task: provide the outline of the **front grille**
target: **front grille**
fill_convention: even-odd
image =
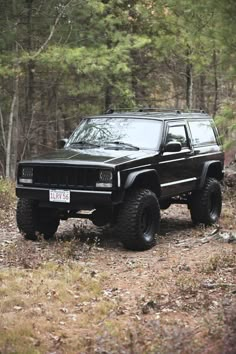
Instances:
[[[60,188],[87,189],[91,189],[95,187],[98,180],[99,170],[92,168],[73,167],[59,166],[34,166],[33,171],[33,183],[35,186],[42,187]]]

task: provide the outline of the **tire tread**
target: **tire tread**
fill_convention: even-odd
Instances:
[[[59,219],[55,218],[50,220],[50,222],[43,222],[37,214],[37,204],[34,200],[24,199],[19,199],[17,204],[17,208],[16,215],[17,225],[21,233],[24,235],[25,239],[32,240],[34,241],[38,239],[37,233],[43,234],[45,239],[47,239],[53,236],[57,229],[59,224]]]
[[[200,191],[194,192],[190,205],[190,210],[192,221],[195,223],[202,223],[206,225],[210,225],[215,223],[218,219],[220,215],[221,209],[222,200],[221,195],[221,188],[219,182],[214,178],[207,178],[204,188]],[[213,220],[209,212],[209,206],[208,208],[209,199],[209,195],[210,191],[213,187],[215,189],[215,193],[218,193],[219,201],[220,205],[219,206],[219,210],[217,220]]]
[[[153,204],[155,199],[156,206],[157,220],[156,225],[157,223],[156,232],[159,228],[160,210],[158,201],[154,193],[147,189],[141,189],[139,190],[135,190],[131,192],[127,195],[124,203],[121,207],[118,217],[117,230],[118,236],[122,241],[126,248],[139,251],[150,249],[152,247],[156,244],[156,236],[148,243],[141,239],[137,237],[138,231],[138,226],[136,221],[137,217],[137,213],[139,209],[139,206],[143,203],[146,198],[153,198]]]

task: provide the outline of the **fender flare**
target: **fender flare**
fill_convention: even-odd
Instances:
[[[155,169],[144,169],[146,170],[141,170],[133,172],[130,173],[127,178],[125,182],[124,188],[127,189],[131,187],[134,183],[136,180],[138,176],[146,174],[155,174],[157,182],[158,184],[159,182],[159,180],[157,172]]]
[[[202,173],[200,177],[200,182],[198,188],[198,189],[202,189],[205,183],[206,178],[208,173],[209,167],[213,165],[218,165],[220,170],[222,170],[222,165],[220,161],[218,160],[212,160],[214,161],[209,161],[205,162],[203,168]],[[223,177],[223,172],[221,172],[222,174],[222,179]]]

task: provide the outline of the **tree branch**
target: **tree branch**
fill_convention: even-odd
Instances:
[[[32,57],[32,59],[35,59],[38,55],[42,54],[41,53],[47,46],[54,34],[56,27],[58,24],[65,10],[73,0],[69,0],[64,6],[62,11],[60,12],[56,18],[56,19],[53,25],[50,33],[48,37],[42,45],[38,50]]]

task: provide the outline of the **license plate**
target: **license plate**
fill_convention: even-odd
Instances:
[[[64,190],[50,190],[49,193],[49,201],[51,202],[55,202],[70,203],[70,191]]]

